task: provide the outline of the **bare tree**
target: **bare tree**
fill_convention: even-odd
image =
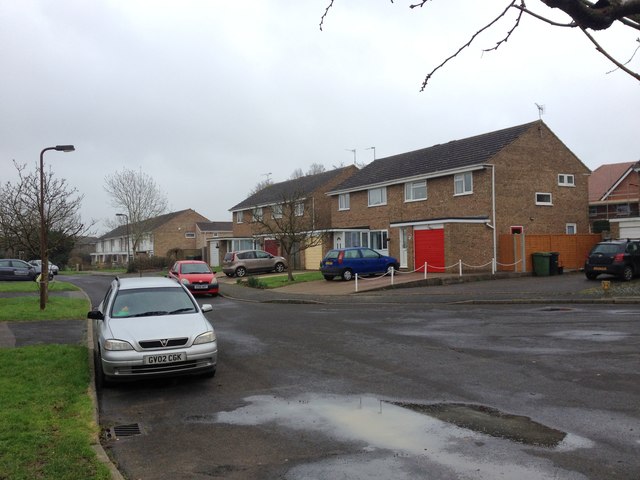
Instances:
[[[126,214],[129,222],[129,234],[131,239],[134,255],[143,237],[148,231],[148,221],[166,212],[167,206],[167,197],[156,184],[152,177],[140,170],[139,171],[123,168],[123,170],[106,176],[104,189],[111,197],[111,205],[122,213]]]
[[[326,168],[321,164],[317,163],[313,163],[309,168],[306,173],[306,175],[313,175],[325,172]]]
[[[270,178],[268,178],[264,180],[257,183],[254,187],[249,193],[248,196],[251,196],[260,191],[273,184],[273,183]]]
[[[575,28],[581,31],[597,50],[618,68],[640,81],[640,73],[627,67],[628,64],[640,48],[640,38],[636,39],[637,45],[633,48],[633,52],[626,61],[616,59],[604,48],[600,45],[588,30],[598,31],[607,29],[616,24],[635,30],[640,30],[640,0],[599,0],[595,2],[588,0],[539,0],[546,12],[539,13],[525,4],[525,0],[505,0],[502,10],[497,10],[495,18],[474,33],[466,43],[427,74],[421,86],[422,92],[434,74],[471,45],[479,35],[493,27],[498,21],[505,17],[511,12],[516,12],[511,28],[506,31],[503,37],[493,47],[483,50],[488,51],[496,50],[506,42],[517,28],[525,15],[556,27],[565,28]],[[562,10],[570,19],[565,22],[557,22],[547,17],[547,8]],[[334,4],[335,0],[330,0],[320,20],[320,30],[322,30],[329,11]],[[430,0],[420,0],[416,3],[408,5],[412,9],[423,6]]]
[[[290,267],[288,271],[288,280],[293,281],[292,265],[294,256],[305,250],[322,244],[328,233],[316,229],[316,225],[325,225],[326,221],[318,217],[319,213],[314,210],[313,200],[306,198],[302,191],[283,192],[280,201],[272,206],[259,217],[253,217],[253,235],[273,238],[279,243]]]
[[[300,178],[304,176],[303,170],[300,168],[296,168],[292,173],[290,176],[291,181],[292,180]]]
[[[15,254],[22,251],[29,257],[38,257],[40,250],[40,218],[38,213],[40,209],[40,171],[38,167],[29,172],[24,164],[19,164],[13,161],[18,173],[18,181],[14,183],[8,182],[0,186],[0,235],[5,243],[5,248]],[[79,236],[87,235],[95,223],[83,224],[79,213],[84,196],[78,194],[78,190],[69,186],[65,179],[56,179],[50,167],[43,177],[44,209],[44,226],[48,232],[46,249],[47,255],[52,252],[69,250],[69,245],[74,243]],[[47,297],[45,290],[45,302]]]

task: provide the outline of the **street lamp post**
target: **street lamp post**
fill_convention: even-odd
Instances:
[[[130,245],[129,224],[129,218],[127,214],[119,213],[117,213],[116,216],[123,217],[125,217],[126,221],[126,232],[127,254],[127,270],[129,270],[130,260]]]
[[[75,150],[74,145],[56,145],[58,146],[44,148],[40,154],[40,200],[39,204],[40,224],[40,255],[41,259],[40,290],[40,310],[44,310],[46,306],[48,291],[48,275],[49,271],[48,264],[48,240],[47,223],[45,217],[45,212],[44,203],[45,199],[44,188],[44,154],[46,151],[53,150],[65,152],[70,152]]]

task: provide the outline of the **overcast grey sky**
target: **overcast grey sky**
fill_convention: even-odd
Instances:
[[[305,171],[314,162],[329,168],[353,163],[353,148],[359,164],[373,161],[373,145],[378,158],[537,120],[537,103],[546,105],[543,120],[588,167],[639,160],[640,83],[617,70],[575,29],[557,29],[528,17],[498,52],[481,53],[501,39],[512,24],[505,21],[480,37],[472,47],[435,75],[424,93],[418,91],[425,75],[504,8],[506,0],[472,1],[432,0],[424,8],[411,10],[404,0],[336,0],[321,32],[317,26],[329,0],[166,1],[160,0],[0,0],[0,64],[2,68],[0,95],[0,180],[15,180],[13,160],[34,167],[44,146],[75,144],[74,153],[46,152],[45,163],[84,195],[82,217],[100,221],[95,233],[105,233],[104,220],[116,218],[103,187],[105,176],[125,167],[147,171],[169,198],[170,211],[192,208],[213,221],[231,221],[229,208],[243,200],[254,186],[268,176],[275,182],[287,180],[297,167]],[[615,28],[595,36],[621,59],[629,60],[637,45],[637,33]],[[553,13],[536,0],[527,4],[541,13]],[[640,71],[639,54],[629,66]]]

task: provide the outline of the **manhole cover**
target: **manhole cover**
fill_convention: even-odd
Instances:
[[[449,423],[481,433],[496,437],[504,438],[524,444],[548,447],[555,447],[566,437],[566,433],[543,425],[532,420],[528,417],[508,414],[486,406],[454,403],[448,404],[444,403],[438,404],[420,404],[400,402],[391,402],[392,404],[423,413]]]
[[[135,424],[120,425],[104,430],[104,433],[107,440],[111,440],[120,438],[125,437],[129,437],[143,434],[138,423],[133,423]]]

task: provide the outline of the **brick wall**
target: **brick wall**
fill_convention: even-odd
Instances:
[[[166,256],[168,251],[177,248],[184,250],[191,250],[193,251],[197,249],[197,242],[196,235],[192,238],[186,238],[184,233],[189,232],[196,233],[196,222],[208,222],[209,220],[205,217],[192,210],[187,210],[171,219],[167,222],[154,230],[153,234],[154,248],[154,255],[159,256]]]

